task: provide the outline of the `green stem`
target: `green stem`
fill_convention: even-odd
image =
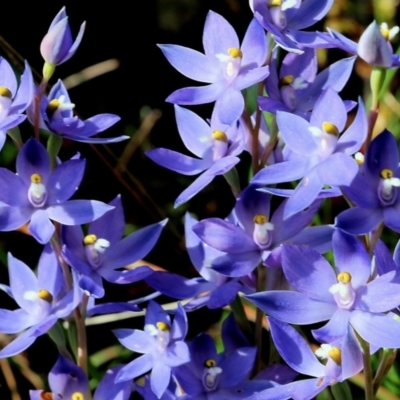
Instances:
[[[241,298],[237,295],[234,300],[230,305],[231,311],[234,313],[235,319],[237,323],[241,329],[244,334],[249,338],[252,336],[252,331],[248,320],[245,312]]]

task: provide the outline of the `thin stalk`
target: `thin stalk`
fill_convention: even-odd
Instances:
[[[88,296],[84,295],[81,304],[82,313],[78,305],[73,312],[76,325],[77,332],[78,346],[78,356],[77,363],[87,375],[87,363],[88,359],[87,346],[87,342],[85,322],[86,310],[88,300]],[[56,229],[56,232],[51,239],[51,243],[54,250],[59,261],[61,266],[68,291],[73,290],[73,281],[71,272],[68,266],[64,260],[61,255],[61,249],[59,237]]]
[[[374,394],[376,394],[379,388],[382,381],[389,371],[392,366],[394,361],[396,357],[397,351],[396,349],[385,349],[387,348],[383,349],[383,354],[380,361],[378,368],[378,369],[373,380],[373,388]]]
[[[34,103],[35,107],[34,112],[34,131],[36,140],[40,140],[39,124],[40,118],[40,106],[41,100],[46,88],[47,82],[43,80],[39,86],[37,94],[34,97]]]
[[[363,351],[364,376],[365,390],[365,400],[375,400],[375,395],[373,385],[373,379],[371,361],[370,350],[370,346],[368,342],[367,342],[358,335],[357,335]]]
[[[369,240],[369,247],[368,249],[370,257],[372,257],[375,246],[377,242],[381,236],[384,226],[384,224],[382,223],[375,229],[374,229],[370,235]]]

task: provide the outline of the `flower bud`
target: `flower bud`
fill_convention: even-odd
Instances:
[[[41,43],[40,49],[42,56],[46,62],[46,64],[50,64],[52,67],[63,63],[73,56],[77,49],[82,39],[85,27],[85,21],[81,26],[77,37],[75,41],[73,41],[70,28],[68,22],[68,18],[65,11],[65,7],[63,7],[53,20],[47,33]]]
[[[384,37],[378,24],[374,20],[367,28],[363,33],[360,38],[358,45],[358,54],[363,60],[372,65],[386,67],[391,67],[392,63],[392,59],[393,51],[389,42]]]

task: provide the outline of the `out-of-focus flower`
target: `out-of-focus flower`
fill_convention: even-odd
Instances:
[[[48,379],[51,392],[46,392],[42,390],[30,390],[30,400],[45,400],[49,399],[54,400],[85,400],[90,398],[89,391],[89,383],[87,377],[81,368],[60,354],[57,362],[50,371]],[[130,396],[134,386],[133,382],[128,382],[114,383],[115,376],[123,366],[119,365],[107,371],[98,386],[93,396],[93,400],[128,400]]]

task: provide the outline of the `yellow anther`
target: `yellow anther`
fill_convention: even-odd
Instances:
[[[45,400],[52,400],[54,399],[53,394],[54,393],[49,392],[45,392],[43,391],[39,394],[40,398],[40,399]]]
[[[47,106],[46,111],[47,115],[49,116],[53,115],[53,113],[57,110],[60,105],[60,104],[59,100],[55,99],[52,99]]]
[[[167,323],[163,322],[162,323],[161,321],[156,323],[157,328],[161,331],[167,332],[170,331],[170,327]]]
[[[258,214],[254,216],[253,221],[255,223],[260,225],[264,224],[269,221],[268,220],[266,216],[262,214]]]
[[[390,169],[387,168],[383,169],[380,173],[381,177],[384,179],[389,179],[393,177],[393,171]]]
[[[292,75],[287,75],[283,77],[279,80],[279,86],[287,86],[293,83],[294,79],[294,76]]]
[[[85,236],[83,240],[84,245],[90,245],[95,243],[97,239],[97,236],[93,234],[88,234],[90,235]]]
[[[238,48],[229,48],[228,51],[228,53],[231,57],[236,58],[242,58],[243,54],[241,50]]]
[[[360,152],[357,152],[354,156],[354,158],[356,162],[358,165],[362,165],[364,163],[365,159],[364,155]]]
[[[226,143],[228,142],[228,138],[226,134],[222,131],[218,130],[214,130],[212,133],[212,136],[214,140],[218,140]]]
[[[211,368],[216,366],[217,364],[215,360],[213,359],[208,359],[204,362],[204,366],[208,368]]]
[[[268,0],[268,7],[274,7],[281,6],[282,4],[282,0]]]
[[[35,173],[33,174],[32,174],[30,178],[32,183],[36,183],[37,184],[42,182],[42,178],[40,174]]]
[[[342,272],[338,274],[337,277],[338,282],[344,283],[346,284],[350,282],[352,278],[350,273],[346,272]]]
[[[340,349],[336,347],[332,347],[329,351],[328,354],[331,359],[338,365],[340,366],[341,364],[341,351]]]
[[[389,40],[390,34],[390,30],[388,28],[384,27],[381,26],[380,31],[383,37],[387,40]]]
[[[53,297],[51,293],[44,289],[40,289],[38,292],[38,296],[39,298],[44,300],[48,302],[49,303],[51,303],[53,299]]]
[[[2,97],[6,97],[10,99],[12,99],[12,95],[11,91],[7,88],[6,87],[0,86],[0,96]]]
[[[74,392],[71,396],[71,400],[85,400],[85,398],[83,394],[84,393],[78,392]]]
[[[329,134],[336,135],[334,136],[339,136],[339,131],[337,127],[333,123],[329,122],[324,122],[323,121],[322,126],[323,131]]]

